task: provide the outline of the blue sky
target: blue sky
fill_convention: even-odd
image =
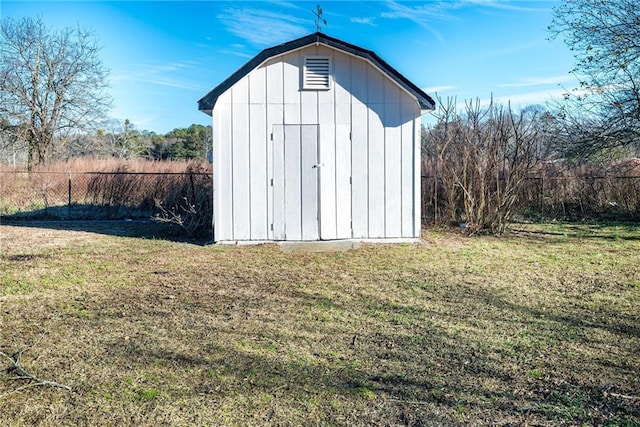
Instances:
[[[110,71],[111,94],[114,100],[111,116],[120,120],[129,119],[138,128],[162,133],[194,123],[210,124],[210,117],[198,111],[196,101],[263,49],[315,32],[314,17],[311,12],[319,2],[275,1],[14,1],[0,0],[0,17],[40,16],[50,26],[79,26],[93,29],[102,47],[101,58]],[[328,25],[322,29],[326,34],[374,51],[431,96],[456,97],[458,102],[478,98],[485,100],[491,97],[502,103],[509,101],[516,107],[543,103],[578,85],[570,73],[573,63],[571,54],[561,40],[547,41],[547,30],[556,1],[449,0],[443,1],[325,1],[320,2]]]

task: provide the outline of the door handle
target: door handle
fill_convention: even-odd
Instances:
[[[323,163],[318,163],[320,164],[316,164],[311,167],[313,168],[319,168],[324,166]]]

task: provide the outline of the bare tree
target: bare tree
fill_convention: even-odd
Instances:
[[[20,20],[6,18],[0,24],[0,115],[22,131],[19,137],[24,139],[28,145],[28,165],[44,163],[56,137],[62,138],[66,135],[86,129],[103,116],[110,104],[110,99],[106,91],[108,71],[104,68],[98,56],[99,48],[92,32],[80,29],[68,28],[56,30],[47,27],[40,18],[27,17]]]
[[[589,157],[605,151],[624,149],[633,151],[640,149],[640,10],[637,0],[566,0],[554,10],[554,18],[549,28],[553,38],[561,36],[574,54],[576,64],[572,72],[580,81],[581,87],[572,93],[568,93],[561,112],[565,125],[565,135],[570,143],[568,153],[572,157]]]
[[[123,121],[115,119],[111,119],[103,123],[102,127],[98,130],[98,137],[108,154],[115,157],[129,158],[147,155],[150,147],[150,141],[144,138],[142,134],[128,118]]]

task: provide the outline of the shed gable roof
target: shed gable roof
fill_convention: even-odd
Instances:
[[[200,111],[210,114],[219,96],[251,71],[270,58],[316,43],[320,43],[362,58],[373,64],[416,98],[421,109],[426,110],[432,110],[435,106],[434,100],[428,95],[396,70],[374,52],[326,35],[319,32],[318,32],[263,50],[234,73],[199,100],[198,105]]]

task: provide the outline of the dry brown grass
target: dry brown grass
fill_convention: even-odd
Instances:
[[[158,161],[113,159],[73,158],[66,162],[58,162],[34,168],[31,173],[0,165],[0,215],[57,219],[111,219],[149,217],[156,213],[156,199],[168,208],[179,206],[187,198],[191,204],[201,206],[201,212],[210,212],[211,186],[211,165],[203,162]]]
[[[80,173],[93,172],[106,172],[123,171],[145,173],[184,173],[194,168],[201,169],[210,170],[211,165],[205,162],[199,161],[157,161],[138,158],[133,159],[113,158],[73,157],[66,161],[54,162],[42,165],[33,166],[32,172]],[[25,165],[18,165],[15,169],[12,165],[0,163],[0,170],[6,171],[17,170],[26,170]]]
[[[640,229],[630,226],[524,229],[520,235],[503,238],[463,238],[446,230],[426,232],[423,245],[368,246],[344,253],[282,253],[277,246],[233,247],[205,246],[152,239],[143,226],[119,223],[85,225],[34,223],[1,227],[0,351],[10,353],[37,342],[23,357],[23,365],[39,377],[70,385],[73,391],[42,387],[9,394],[21,382],[7,381],[7,373],[0,375],[0,425],[172,425],[638,425],[640,421]]]

